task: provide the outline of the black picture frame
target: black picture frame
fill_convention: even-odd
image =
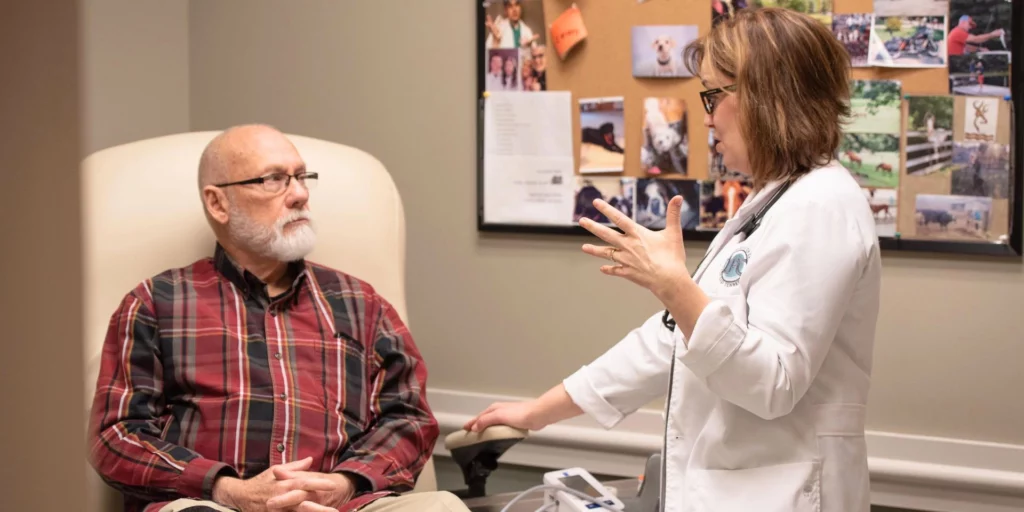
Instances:
[[[1024,133],[1021,117],[1017,115],[1015,104],[1024,94],[1024,77],[1021,70],[1024,56],[1024,39],[1019,35],[1011,39],[1011,95],[1009,108],[1011,117],[1011,183],[1012,198],[1010,202],[1009,237],[1008,243],[911,239],[892,237],[879,237],[880,246],[883,251],[973,256],[989,256],[1020,260],[1024,254],[1024,152],[1018,150],[1024,142]],[[484,0],[476,0],[477,37],[476,42],[477,117],[477,231],[485,233],[497,233],[578,236],[594,237],[590,232],[578,226],[558,226],[486,222],[484,215],[484,129],[485,85],[484,74],[481,68],[486,56],[485,47],[486,31],[484,23],[486,8]],[[683,230],[683,240],[710,241],[717,235],[717,230]],[[1012,26],[1022,28],[1022,0],[1013,0]],[[1015,59],[1018,65],[1012,64]]]

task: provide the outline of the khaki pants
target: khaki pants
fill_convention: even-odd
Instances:
[[[411,493],[400,496],[392,496],[380,498],[359,509],[359,512],[469,512],[468,508],[452,493],[445,491]],[[210,501],[202,501],[191,499],[179,499],[161,508],[159,512],[177,512],[186,510],[191,507],[207,507],[219,512],[237,512],[231,509]]]

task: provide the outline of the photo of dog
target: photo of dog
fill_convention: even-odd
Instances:
[[[698,227],[699,217],[700,182],[695,180],[680,180],[641,178],[636,183],[636,196],[637,200],[635,221],[646,228],[654,230],[665,228],[668,205],[672,198],[678,195],[683,197],[683,202],[680,212],[680,223],[683,230],[694,230]]]
[[[655,78],[688,77],[693,76],[686,68],[683,62],[683,49],[692,41],[697,38],[697,25],[645,25],[632,27],[632,65],[634,77],[651,77]]]
[[[581,173],[620,172],[624,171],[625,154],[624,101],[622,97],[607,98],[579,99],[581,136],[579,169]]]
[[[644,99],[643,143],[640,149],[641,169],[645,174],[656,175],[670,173],[676,173],[684,176],[688,174],[688,145],[687,114],[685,102],[677,98],[652,98]]]
[[[593,203],[595,199],[602,199],[627,216],[633,218],[635,198],[636,178],[626,177],[588,177],[576,176],[576,184],[575,188],[573,222],[577,223],[584,218],[608,225],[612,224],[607,217],[596,208]]]

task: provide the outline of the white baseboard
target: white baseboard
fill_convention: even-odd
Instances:
[[[1015,445],[868,431],[869,463],[872,482],[873,504],[936,512],[1007,512],[1024,510],[1024,445]],[[608,431],[586,416],[574,418],[530,434],[528,438],[505,453],[499,462],[542,468],[581,466],[594,473],[632,477],[642,474],[646,457],[661,450],[663,424],[661,411],[642,409]],[[500,401],[518,401],[524,398],[439,389],[431,389],[428,400],[440,424],[441,433],[434,454],[449,455],[443,444],[444,436],[461,428],[466,421],[492,403]]]

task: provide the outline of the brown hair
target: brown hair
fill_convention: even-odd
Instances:
[[[844,47],[823,23],[809,16],[781,8],[746,8],[715,25],[708,34],[692,42],[685,50],[686,64],[692,74],[700,76],[701,64],[706,57],[714,74],[734,81],[739,105],[739,125],[746,142],[755,188],[760,188],[769,181],[794,178],[828,162],[836,154],[842,135],[842,125],[850,115],[849,57]]]

